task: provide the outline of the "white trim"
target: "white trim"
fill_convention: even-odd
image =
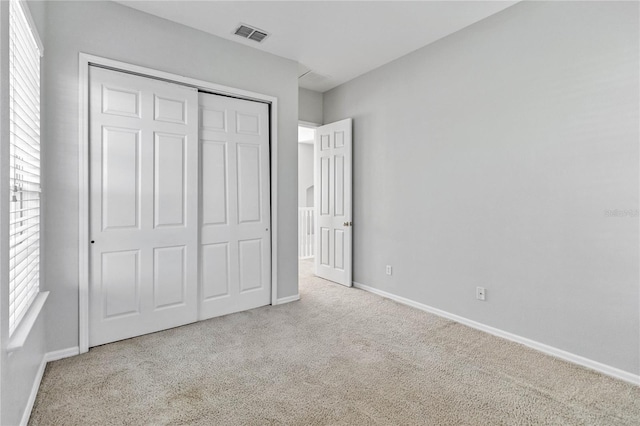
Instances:
[[[278,252],[277,248],[278,232],[278,182],[277,178],[278,166],[278,101],[276,97],[230,87],[114,60],[79,52],[79,194],[79,302],[79,351],[84,354],[89,348],[89,201],[89,168],[88,148],[89,140],[89,95],[88,91],[89,79],[88,69],[91,64],[140,75],[168,81],[204,90],[210,93],[226,95],[269,104],[271,137],[270,142],[271,174],[270,178],[271,194],[271,272],[271,305],[278,304],[277,294],[278,272],[277,268]]]
[[[33,327],[41,312],[46,300],[50,293],[48,292],[41,292],[36,296],[24,317],[21,320],[13,334],[10,338],[6,349],[8,353],[19,350],[23,347]]]
[[[70,357],[75,356],[80,354],[80,350],[78,346],[74,346],[76,347],[72,347],[51,352],[47,352],[44,356],[44,360],[47,362],[51,362]]]
[[[27,426],[39,389],[47,363],[79,354],[79,346],[46,353],[45,353],[37,371],[31,391],[20,422],[20,426]]]
[[[278,299],[274,305],[279,305],[288,303],[300,300],[300,295],[298,294],[295,295],[286,297]]]
[[[376,288],[353,281],[353,286],[357,288],[392,300],[397,302],[462,324],[470,327],[526,346],[541,352],[561,359],[596,371],[601,373],[636,385],[640,385],[640,376],[563,350],[505,331],[432,307],[401,296],[398,296]]]
[[[317,123],[299,120],[297,124],[301,127],[310,128],[314,128],[314,129],[319,127],[323,125],[321,124],[317,124]]]
[[[278,300],[277,295],[278,271],[277,267],[278,263],[278,247],[277,243],[278,237],[277,211],[278,201],[277,180],[278,164],[277,154],[278,128],[278,109],[277,98],[272,98],[273,102],[269,105],[270,119],[269,123],[271,134],[270,146],[271,168],[271,179],[270,183],[271,187],[271,258],[272,262],[271,269],[272,273],[271,282],[271,304],[277,304]]]
[[[89,347],[89,226],[89,152],[88,148],[89,138],[89,112],[88,108],[89,102],[89,71],[88,58],[84,59],[81,52],[79,60],[79,111],[80,115],[79,124],[79,134],[78,155],[79,161],[78,174],[78,190],[79,200],[78,204],[79,240],[79,347],[81,353],[87,352]]]
[[[19,426],[27,426],[37,396],[41,381],[43,377],[47,362],[45,361],[46,353],[40,364],[35,376],[33,385],[22,416]]]

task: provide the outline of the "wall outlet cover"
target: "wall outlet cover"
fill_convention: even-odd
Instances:
[[[486,300],[486,289],[483,287],[477,287],[476,290],[476,298],[483,301]]]

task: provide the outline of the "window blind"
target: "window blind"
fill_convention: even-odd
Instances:
[[[10,284],[9,329],[12,334],[39,292],[40,173],[40,49],[22,5],[17,0],[11,0],[10,5],[10,87],[10,208]]]

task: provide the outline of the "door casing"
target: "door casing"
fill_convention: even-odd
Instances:
[[[278,139],[277,128],[278,120],[277,116],[278,106],[276,97],[257,93],[182,76],[80,52],[79,57],[79,188],[78,195],[79,219],[79,353],[86,353],[89,348],[89,262],[90,256],[89,249],[90,239],[89,218],[89,189],[89,144],[90,140],[89,129],[89,66],[92,65],[180,84],[192,87],[214,94],[230,96],[253,101],[269,104],[270,147],[270,182],[271,206],[271,305],[278,305],[277,292],[277,241],[278,231],[277,157]],[[287,298],[280,303],[284,303],[292,298]]]

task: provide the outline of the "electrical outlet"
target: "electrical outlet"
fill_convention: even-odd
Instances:
[[[391,265],[387,265],[386,268],[386,275],[392,275],[392,267]]]
[[[485,301],[486,297],[486,291],[484,287],[477,287],[476,290],[476,297],[478,300]]]

